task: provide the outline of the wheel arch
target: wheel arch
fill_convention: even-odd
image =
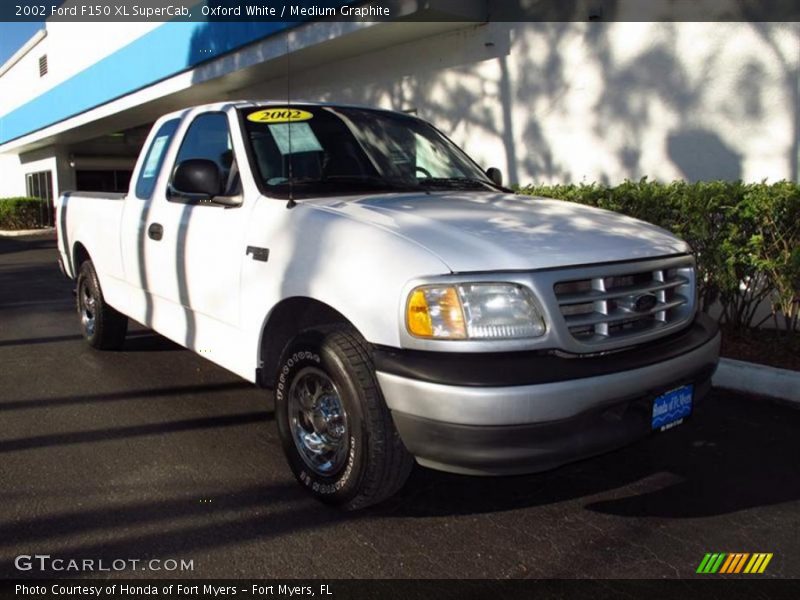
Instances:
[[[91,260],[91,256],[85,246],[80,242],[76,242],[73,244],[72,255],[72,264],[74,272],[74,276],[77,277],[80,269],[81,264],[87,260]]]
[[[340,312],[331,306],[319,300],[303,296],[294,296],[281,301],[270,311],[262,327],[259,342],[259,367],[257,375],[257,383],[261,386],[269,389],[273,388],[280,358],[287,344],[300,332],[324,325],[343,324],[355,325]]]

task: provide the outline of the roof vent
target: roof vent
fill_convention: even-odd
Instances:
[[[42,55],[39,59],[38,63],[39,65],[39,74],[41,78],[48,73],[48,64],[47,55]]]

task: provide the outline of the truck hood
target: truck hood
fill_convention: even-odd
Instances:
[[[558,200],[498,193],[452,192],[426,194],[407,193],[315,199],[303,203],[388,230],[426,248],[438,257],[454,272],[509,270],[528,270],[646,258],[690,252],[687,244],[659,227],[609,211]]]

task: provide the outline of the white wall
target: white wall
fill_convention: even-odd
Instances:
[[[293,98],[363,103],[398,109],[416,108],[419,115],[434,122],[482,164],[500,166],[512,183],[583,181],[618,182],[626,178],[743,179],[747,181],[797,179],[798,73],[800,66],[800,24],[695,23],[493,23],[382,50],[292,75]],[[285,98],[286,80],[282,79],[238,91],[241,97]]]
[[[491,23],[431,37],[292,73],[293,98],[354,102],[399,109],[415,108],[419,115],[434,122],[482,164],[501,167],[510,183],[585,181],[618,182],[626,178],[743,179],[747,181],[797,179],[800,51],[800,24],[710,23]],[[39,84],[52,85],[156,25],[59,23],[50,25],[45,43],[60,51],[48,52],[53,70]],[[24,173],[31,171],[15,157],[0,156],[0,197],[24,193]],[[196,98],[197,102],[237,97],[285,98],[287,81],[280,78],[218,97]],[[39,46],[0,80],[0,92],[8,89],[9,77],[38,76],[37,63]],[[23,96],[0,93],[0,114]],[[30,97],[38,93],[34,83],[20,84]]]
[[[153,29],[162,24],[157,22],[105,23],[81,22],[46,22],[47,35],[10,69],[0,77],[0,117],[52,88]],[[39,59],[43,54],[48,56],[48,73],[43,77],[39,76]]]
[[[117,23],[47,22],[47,35],[16,63],[0,77],[0,117],[47,91],[158,26],[159,22],[131,23]],[[25,195],[25,174],[53,168],[54,187],[58,190],[69,189],[75,185],[69,167],[61,164],[56,171],[54,159],[42,163],[10,154],[0,154],[0,197],[20,196]],[[39,56],[48,55],[48,73],[43,77],[39,76]],[[46,151],[46,155],[53,157],[60,153],[58,149],[51,148]]]
[[[53,146],[22,155],[0,154],[0,198],[8,197],[23,196],[27,195],[26,184],[26,174],[51,170],[54,193],[75,188],[75,181],[74,170],[69,166],[69,154],[64,148]]]
[[[0,154],[0,198],[21,196],[25,196],[25,180],[18,155]]]

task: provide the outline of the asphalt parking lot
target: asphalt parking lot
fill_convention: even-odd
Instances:
[[[269,396],[210,363],[139,327],[121,352],[97,353],[81,342],[69,282],[59,274],[55,261],[55,240],[47,238],[0,239],[0,577],[52,576],[58,573],[24,573],[14,569],[15,556],[41,553],[65,558],[120,559],[191,559],[193,572],[124,572],[122,576],[386,578],[629,577],[668,578],[692,576],[706,552],[769,552],[775,555],[762,577],[800,577],[800,410],[717,390],[687,425],[616,452],[536,476],[495,479],[461,477],[417,469],[403,491],[384,505],[350,515],[316,504],[295,484],[281,454]]]

